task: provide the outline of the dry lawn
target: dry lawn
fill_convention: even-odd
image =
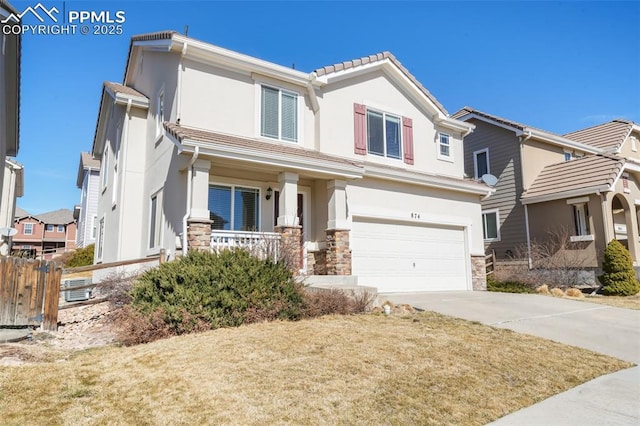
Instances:
[[[580,300],[593,303],[598,303],[616,307],[631,309],[640,310],[640,293],[633,296],[588,296]]]
[[[266,323],[181,337],[129,348],[107,347],[80,352],[70,357],[57,355],[58,361],[0,368],[0,423],[12,425],[43,424],[97,425],[102,424],[396,424],[484,424],[598,376],[625,368],[630,364],[588,351],[512,332],[430,313],[407,315],[367,315],[344,317],[326,317],[310,321]]]

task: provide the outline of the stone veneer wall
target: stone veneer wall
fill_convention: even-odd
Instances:
[[[209,251],[211,246],[211,225],[212,221],[204,219],[200,220],[189,220],[188,225],[187,234],[188,248],[203,251]]]
[[[486,271],[485,256],[471,256],[472,278],[472,287],[474,291],[486,291],[487,289]]]
[[[279,226],[274,229],[281,235],[280,248],[280,257],[285,260],[286,265],[291,269],[294,275],[298,275],[302,264],[302,230],[300,226]]]
[[[334,229],[326,231],[326,275],[351,275],[351,251],[349,247],[349,230],[343,230]]]
[[[326,260],[326,248],[321,250],[308,252],[307,257],[307,275],[327,275]]]

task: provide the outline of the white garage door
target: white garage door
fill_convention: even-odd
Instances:
[[[359,219],[354,221],[350,237],[352,253],[352,274],[358,276],[358,284],[378,287],[379,292],[436,291],[447,290],[466,290],[471,289],[469,273],[469,258],[467,254],[464,232],[462,228],[457,228],[387,223]]]

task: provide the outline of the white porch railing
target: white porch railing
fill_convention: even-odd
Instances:
[[[274,262],[278,260],[280,247],[280,241],[281,237],[279,233],[239,231],[234,231],[212,230],[211,237],[211,249],[217,252],[225,249],[240,248],[248,250],[252,254],[263,259],[271,258]]]

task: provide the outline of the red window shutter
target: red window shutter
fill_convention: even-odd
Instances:
[[[366,106],[354,103],[354,118],[355,140],[355,154],[365,155],[367,152],[366,127]]]
[[[403,144],[404,158],[404,162],[408,164],[414,164],[413,134],[412,119],[404,117],[402,118],[403,125]]]

